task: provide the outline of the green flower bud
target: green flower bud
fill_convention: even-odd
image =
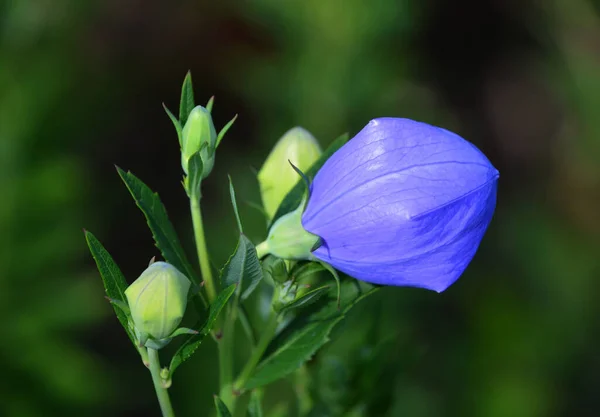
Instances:
[[[282,136],[268,156],[258,174],[258,179],[264,208],[269,220],[273,217],[284,198],[300,179],[298,175],[291,166],[290,162],[302,171],[308,170],[322,153],[317,141],[308,131],[300,127],[294,127]]]
[[[190,281],[172,265],[164,262],[154,262],[127,289],[125,293],[129,306],[135,330],[141,344],[152,341],[157,341],[160,348],[170,341],[169,337],[177,328],[182,319],[186,308],[188,292],[190,287]]]
[[[217,135],[210,112],[205,108],[201,106],[197,106],[192,109],[189,115],[182,132],[182,140],[181,161],[184,172],[188,175],[188,160],[199,151],[203,165],[203,179],[211,172],[214,165],[214,152],[216,144]]]

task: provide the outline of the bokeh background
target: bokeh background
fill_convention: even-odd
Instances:
[[[193,248],[186,196],[179,184],[181,175],[176,134],[160,103],[176,109],[185,71],[192,70],[198,102],[217,96],[213,115],[218,128],[238,112],[239,118],[219,149],[216,169],[204,185],[204,210],[214,264],[221,265],[235,246],[237,235],[227,193],[227,174],[231,174],[241,201],[259,202],[254,172],[279,136],[296,124],[311,130],[324,147],[342,132],[355,133],[372,118],[382,116],[408,117],[453,129],[482,149],[501,172],[497,212],[473,264],[458,282],[442,295],[417,289],[387,288],[357,307],[329,344],[305,369],[316,377],[309,387],[321,416],[494,417],[597,416],[600,409],[600,2],[582,0],[427,1],[296,0],[192,1],[124,0],[2,0],[0,8],[0,415],[9,417],[62,416],[159,416],[150,378],[103,298],[102,286],[81,232],[83,227],[93,231],[113,255],[130,281],[136,278],[152,256],[158,255],[142,216],[116,174],[113,164],[134,172],[160,194],[186,246]],[[217,379],[212,342],[207,344],[178,374],[171,391],[180,416],[209,416]],[[264,238],[264,220],[250,205],[241,204],[241,215],[251,239]],[[294,400],[292,381],[266,393],[269,410]]]

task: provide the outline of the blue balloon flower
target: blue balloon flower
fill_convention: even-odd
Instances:
[[[302,217],[302,224],[307,231],[321,238],[322,245],[313,252],[314,256],[355,278],[376,284],[421,287],[441,292],[457,280],[472,259],[491,220],[495,207],[498,172],[484,155],[473,145],[455,134],[441,128],[406,119],[392,118],[380,118],[372,121],[327,161],[314,178],[308,203]]]

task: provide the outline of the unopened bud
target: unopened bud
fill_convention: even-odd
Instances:
[[[159,341],[166,339],[176,330],[183,317],[186,309],[188,292],[190,287],[190,281],[172,265],[164,262],[154,262],[125,291],[136,333],[141,340],[152,339]]]
[[[300,127],[294,127],[281,137],[265,161],[258,174],[262,200],[265,211],[269,219],[273,217],[284,198],[300,179],[290,164],[291,163],[302,171],[307,171],[321,155],[321,150],[317,141],[308,131]]]
[[[181,161],[184,172],[188,175],[188,163],[190,158],[199,151],[203,165],[203,177],[206,177],[212,170],[214,163],[214,152],[216,144],[217,135],[210,112],[205,108],[201,106],[197,106],[192,109],[189,115],[182,132],[182,140]]]

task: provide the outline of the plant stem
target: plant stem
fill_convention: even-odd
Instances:
[[[215,283],[213,279],[208,255],[200,204],[200,199],[195,197],[190,197],[190,207],[197,250],[200,267],[206,290],[208,297],[209,303],[212,303],[216,297],[216,290]]]
[[[236,391],[240,391],[248,381],[254,371],[266,349],[275,334],[278,323],[278,314],[273,311],[272,310],[270,316],[264,329],[263,330],[257,345],[253,351],[248,361],[234,384],[234,388]]]
[[[200,197],[192,195],[190,198],[190,206],[199,262],[208,298],[210,305],[216,299],[216,290],[215,283],[213,279],[209,261],[202,216],[201,212]],[[233,352],[232,348],[233,338],[233,325],[230,324],[230,320],[222,320],[220,317],[217,322],[216,329],[220,328],[221,334],[220,339],[216,339],[218,350],[220,389],[222,398],[225,392],[231,393],[231,384],[233,376],[233,369],[232,358]],[[228,308],[227,317],[232,317],[232,312]]]
[[[218,340],[219,366],[220,394],[221,399],[231,410],[233,407],[233,390],[232,386],[233,374],[233,355],[234,333],[236,314],[235,306],[230,304],[227,308],[224,320],[221,321],[222,325],[222,332],[220,340]]]
[[[150,365],[150,369],[157,397],[159,402],[163,417],[175,417],[172,407],[167,389],[163,386],[163,382],[160,373],[160,365],[158,351],[148,347],[148,356]]]
[[[263,258],[265,256],[269,253],[268,245],[266,240],[256,246],[257,255],[259,259]]]

